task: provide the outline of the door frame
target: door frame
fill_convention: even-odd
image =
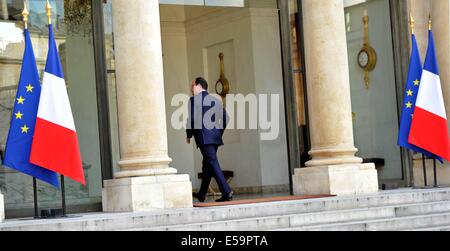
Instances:
[[[278,0],[279,18],[281,46],[282,65],[283,71],[283,81],[284,91],[286,126],[289,169],[290,193],[294,196],[293,185],[293,176],[295,173],[295,169],[302,167],[301,151],[300,144],[300,133],[297,114],[297,99],[293,76],[296,70],[302,73],[304,89],[305,115],[306,119],[306,137],[303,141],[305,149],[309,150],[310,143],[309,128],[309,122],[306,71],[304,44],[304,40],[302,6],[302,0],[296,0],[298,10],[297,27],[298,44],[300,53],[299,58],[300,57],[302,68],[300,69],[294,69],[292,61],[292,45],[291,22],[289,7],[289,1],[283,0]]]
[[[404,90],[407,79],[410,51],[410,43],[408,3],[407,0],[389,0],[391,16],[391,21],[392,43],[394,55],[394,60],[395,80],[397,101],[398,121],[400,127],[400,118],[402,111],[404,94]],[[403,180],[398,184],[407,187],[414,186],[414,177],[412,155],[410,151],[402,148],[401,153]]]
[[[100,150],[102,182],[103,187],[103,181],[113,179],[113,172],[111,135],[110,133],[111,129],[109,111],[110,113],[109,104],[107,74],[106,60],[104,30],[104,21],[103,6],[106,2],[106,0],[101,1],[92,1],[92,14],[93,36],[94,57],[95,63],[96,83],[97,99],[98,113]]]

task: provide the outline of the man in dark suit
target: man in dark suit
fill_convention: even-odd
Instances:
[[[199,192],[192,195],[201,202],[204,202],[212,179],[214,177],[223,196],[215,202],[224,202],[232,200],[232,191],[225,178],[221,169],[217,156],[218,147],[224,145],[222,139],[228,120],[228,115],[222,105],[221,101],[207,93],[208,88],[208,84],[206,80],[202,78],[198,78],[192,82],[192,92],[193,96],[190,100],[189,107],[189,117],[187,125],[187,143],[191,145],[191,140],[194,136],[197,145],[203,156],[203,171],[204,177],[202,181],[201,187]]]

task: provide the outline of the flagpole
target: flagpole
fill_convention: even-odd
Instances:
[[[25,1],[24,3],[24,8],[22,13],[24,25],[25,29],[28,29],[28,20],[29,12],[27,8]]]
[[[437,176],[437,163],[436,159],[433,160],[434,176],[434,188],[439,188]]]
[[[62,204],[62,217],[66,217],[67,215],[66,204],[65,183],[65,179],[64,175],[61,175],[61,186]],[[48,17],[48,21],[49,27],[52,23],[52,7],[50,4],[49,0],[47,0],[46,3],[46,13]]]
[[[48,24],[51,25],[52,23],[52,8],[48,0],[47,0],[46,5],[46,13],[48,17]]]
[[[35,178],[33,178],[33,186],[34,202],[34,218],[37,219],[39,218],[38,200],[37,187],[37,179]]]
[[[33,190],[34,208],[34,217],[35,219],[39,218],[38,199],[37,184],[37,180],[34,176],[33,178]],[[24,25],[25,30],[26,29],[28,29],[28,20],[29,12],[27,8],[26,2],[24,2],[24,8],[22,13]]]
[[[414,35],[415,33],[414,34],[415,21],[412,15],[412,13],[410,13],[410,26],[411,34]]]
[[[433,160],[433,164],[434,180],[434,188],[439,188],[437,176],[437,162],[435,158]],[[432,29],[432,18],[430,13],[429,15],[429,21],[428,23],[429,25],[428,28],[430,32]]]
[[[424,187],[426,188],[428,187],[427,176],[426,161],[425,155],[423,153],[422,156],[422,162],[423,166],[424,182]]]
[[[61,184],[62,200],[62,216],[63,218],[67,216],[66,203],[65,186],[65,178],[62,174],[61,176]]]
[[[428,187],[427,176],[426,163],[426,159],[424,154],[422,154],[422,162],[423,168],[424,184],[424,188],[426,188]],[[413,17],[411,11],[410,13],[410,23],[409,21],[410,27],[410,31],[412,36],[416,35],[415,34],[415,29],[414,31],[415,25],[415,21]]]
[[[429,25],[428,28],[430,32],[432,29],[432,18],[430,13],[429,15],[429,23],[428,21]]]

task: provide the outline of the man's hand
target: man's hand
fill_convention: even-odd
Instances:
[[[187,144],[191,144],[191,139],[188,139],[186,140]]]

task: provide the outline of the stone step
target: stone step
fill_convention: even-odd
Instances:
[[[450,201],[440,201],[442,202],[421,203],[417,204],[403,205],[395,206],[395,216],[398,217],[416,216],[423,215],[432,214],[445,213],[449,213],[450,211]]]
[[[330,216],[341,217],[334,211],[366,209],[376,208],[373,214],[377,217],[384,217],[388,214],[405,215],[417,215],[424,211],[440,212],[448,209],[446,202],[450,202],[450,189],[422,190],[405,189],[397,191],[383,192],[371,195],[351,196],[295,201],[290,201],[208,208],[203,208],[157,211],[145,213],[126,213],[108,214],[102,213],[82,215],[82,217],[62,219],[25,221],[21,220],[7,220],[6,223],[0,224],[0,231],[9,230],[47,230],[56,231],[73,230],[78,231],[91,230],[98,230],[102,231],[109,230],[144,229],[159,227],[165,228],[172,226],[209,223],[247,219],[267,218],[270,222],[285,221],[290,222],[291,215],[296,215],[293,219],[298,219],[298,215],[307,214],[317,214],[323,217],[323,213],[328,212]],[[395,213],[381,207],[395,207]],[[288,225],[278,224],[279,228],[292,227]],[[401,207],[397,205],[416,205],[413,207]],[[267,222],[266,227],[272,227],[271,223]],[[359,212],[362,216],[365,212]]]
[[[359,209],[341,210],[313,213],[274,216],[268,217],[260,217],[232,220],[186,224],[158,227],[130,229],[138,231],[236,231],[263,230],[284,229],[319,225],[324,224],[334,224],[359,221],[363,221],[383,219],[394,219],[398,217],[413,216],[427,214],[450,213],[450,202],[435,202],[433,203],[403,205],[373,208]]]
[[[329,224],[305,227],[299,227],[288,229],[283,229],[286,231],[403,231],[417,229],[425,229],[438,228],[450,226],[450,213],[438,213],[440,214],[423,215],[417,216],[399,217],[376,220],[355,221],[353,222],[333,224]]]
[[[422,232],[443,231],[450,231],[450,226],[441,226],[437,227],[427,228],[416,229],[408,230],[411,231],[418,231]]]

